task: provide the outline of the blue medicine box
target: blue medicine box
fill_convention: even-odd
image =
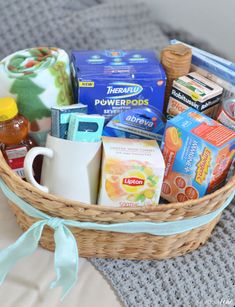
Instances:
[[[163,111],[164,98],[166,82],[166,76],[163,68],[157,59],[153,51],[143,50],[132,50],[128,51],[118,50],[106,50],[102,51],[73,51],[71,55],[71,65],[73,89],[76,102],[80,102],[88,106],[88,114],[99,114],[105,116],[107,120],[122,111],[127,110],[133,107],[143,107],[152,106],[156,108],[161,112]]]

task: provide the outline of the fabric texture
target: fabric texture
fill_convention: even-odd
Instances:
[[[181,220],[162,223],[140,222],[110,224],[106,225],[94,223],[76,221],[52,217],[33,207],[15,194],[9,188],[1,179],[0,181],[0,188],[7,198],[15,204],[28,215],[40,219],[32,225],[20,237],[17,241],[6,248],[0,251],[0,284],[2,284],[9,272],[19,260],[34,253],[38,247],[39,242],[42,234],[43,228],[47,225],[54,229],[54,242],[55,240],[54,262],[57,279],[51,285],[52,288],[60,286],[63,288],[62,299],[67,295],[76,283],[78,275],[79,253],[75,238],[67,226],[83,228],[84,229],[91,229],[109,231],[131,233],[136,233],[143,232],[158,235],[168,235],[186,231],[204,225],[221,213],[230,203],[234,196],[234,192],[225,203],[218,210],[206,215],[192,219]]]
[[[18,50],[38,46],[55,46],[66,50],[70,53],[74,49],[96,49],[115,48],[128,49],[133,48],[150,49],[154,49],[158,55],[161,49],[168,44],[169,38],[176,38],[194,45],[196,41],[187,32],[174,29],[167,25],[153,21],[151,11],[144,0],[131,0],[127,1],[123,0],[116,1],[112,0],[91,0],[87,1],[83,0],[43,0],[39,1],[35,0],[20,1],[14,0],[0,0],[0,6],[1,14],[0,18],[1,34],[0,59]],[[201,42],[199,45],[208,50],[208,44]]]
[[[213,52],[207,44],[196,39],[184,31],[173,29],[167,25],[153,21],[150,10],[144,0],[125,1],[103,0],[43,0],[39,1],[33,0],[22,1],[12,0],[0,0],[0,7],[1,13],[0,20],[1,32],[0,59],[18,50],[38,46],[54,46],[62,48],[69,52],[73,49],[138,48],[155,50],[158,56],[161,49],[167,45],[169,39],[174,38]],[[116,260],[92,259],[91,261],[111,282],[125,306],[145,306],[164,306],[235,306],[235,279],[234,274],[235,260],[235,234],[233,230],[235,215],[234,205],[230,205],[224,213],[221,221],[214,232],[211,238],[205,246],[190,254],[185,256],[163,261],[138,261]]]
[[[210,307],[221,306],[235,306],[235,247],[234,249],[235,239],[234,225],[235,219],[235,202],[233,202],[224,212],[221,220],[213,232],[211,237],[205,245],[192,253],[177,258],[159,261],[137,261],[123,260],[101,259],[92,259],[91,263],[95,265],[111,283],[125,306],[132,307],[164,307],[173,306],[177,307],[184,306]]]
[[[40,247],[34,255],[26,257],[16,264],[4,282],[0,287],[0,306],[4,307],[89,307],[98,306],[97,302],[102,302],[101,307],[121,307],[120,303],[116,295],[116,292],[112,291],[110,285],[100,273],[88,260],[80,257],[79,266],[79,280],[63,302],[60,301],[61,287],[49,289],[51,280],[55,279],[55,274],[53,262],[54,258],[54,253]],[[0,250],[9,245],[22,235],[22,231],[16,222],[15,216],[9,208],[7,200],[0,190]]]
[[[44,139],[50,128],[51,107],[68,105],[72,103],[72,97],[69,63],[69,57],[65,51],[57,48],[38,47],[18,51],[4,58],[0,63],[0,97],[6,97],[10,96],[15,98],[17,102],[20,114],[24,115],[30,121],[30,130],[38,144],[42,145],[41,142],[42,135],[44,135]]]

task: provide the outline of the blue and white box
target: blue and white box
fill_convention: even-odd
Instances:
[[[58,138],[67,139],[67,135],[68,131],[70,118],[71,114],[76,113],[82,113],[87,114],[87,106],[83,104],[79,103],[80,104],[76,104],[67,106],[60,106],[52,107],[51,110],[52,125],[51,126],[51,135]]]
[[[135,107],[142,107],[153,106],[162,112],[163,108],[166,80],[166,76],[163,68],[157,59],[153,51],[141,50],[133,50],[129,51],[117,50],[106,50],[102,51],[73,51],[71,57],[71,65],[73,88],[76,102],[80,101],[88,105],[88,114],[99,114],[109,119],[122,111]]]
[[[75,113],[71,115],[69,124],[68,135],[67,139],[72,141],[89,142],[97,142],[101,141],[101,137],[102,135],[105,118],[103,116],[97,115],[88,115]]]

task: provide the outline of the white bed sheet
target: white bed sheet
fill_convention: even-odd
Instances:
[[[50,283],[55,278],[53,258],[54,254],[39,247],[37,251],[32,255],[19,261],[7,276],[4,283],[0,287],[0,307],[40,307],[44,306],[53,307],[57,306],[62,307],[64,306],[69,307],[120,307],[121,304],[110,286],[100,273],[84,258],[80,258],[78,282],[67,296],[63,302],[60,301],[60,289],[49,289]],[[6,199],[0,191],[0,249],[12,244],[18,238],[22,232],[16,222],[15,216],[10,210]]]

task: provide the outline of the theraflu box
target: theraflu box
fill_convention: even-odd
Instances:
[[[165,91],[166,77],[165,73],[161,65],[156,58],[154,52],[150,51],[143,51],[135,50],[129,51],[114,50],[104,51],[73,51],[71,58],[71,68],[75,100],[88,105],[88,114],[97,114],[104,115],[107,119],[122,111],[127,110],[133,107],[152,106],[156,107],[159,111],[163,110],[164,95]]]
[[[165,161],[166,167],[161,194],[162,197],[171,202],[180,202],[198,198],[219,188],[223,183],[226,177],[234,156],[235,150],[235,133],[202,113],[190,108],[167,122],[162,145],[163,155]]]

